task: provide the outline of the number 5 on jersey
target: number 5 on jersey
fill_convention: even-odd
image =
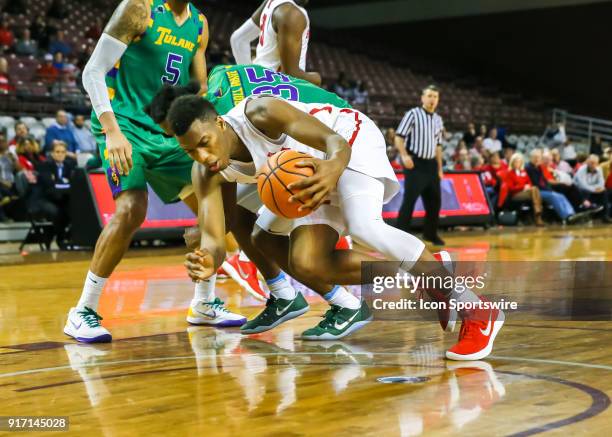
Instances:
[[[165,74],[161,78],[162,84],[169,84],[173,86],[178,83],[181,75],[180,65],[183,60],[183,56],[173,53],[168,53],[167,61],[165,70]]]

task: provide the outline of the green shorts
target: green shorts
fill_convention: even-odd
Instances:
[[[191,185],[191,172],[193,161],[181,148],[175,138],[171,138],[150,130],[126,118],[116,114],[117,121],[120,129],[132,146],[132,153],[133,167],[127,176],[118,174],[115,170],[110,168],[106,146],[106,138],[97,119],[92,116],[92,130],[99,148],[102,161],[113,196],[117,197],[121,192],[128,190],[147,190],[147,182],[164,203],[171,203],[181,200],[179,194],[187,186]]]

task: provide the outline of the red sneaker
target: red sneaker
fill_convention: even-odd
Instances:
[[[336,250],[347,250],[352,249],[352,242],[349,236],[345,237],[340,237],[335,247]]]
[[[258,278],[258,274],[256,266],[250,261],[241,261],[238,253],[224,260],[222,267],[229,276],[233,279],[243,288],[260,301],[266,301],[269,297],[267,292],[264,289]]]
[[[433,294],[435,299],[439,301],[443,301],[447,303],[447,308],[438,310],[439,322],[443,330],[449,332],[453,332],[455,328],[458,317],[457,310],[449,308],[448,299],[439,292],[435,291],[429,291]],[[453,274],[455,269],[454,262],[449,252],[445,251],[441,251],[433,254],[436,259],[442,263],[444,267],[449,273]]]
[[[217,271],[217,279],[220,280],[225,280],[229,278],[230,277],[223,267],[224,266],[220,266]]]
[[[464,318],[459,335],[458,342],[446,352],[446,358],[453,360],[464,361],[480,360],[486,357],[491,353],[494,341],[497,334],[503,325],[505,318],[504,312],[496,309],[480,309],[471,311],[469,315]]]

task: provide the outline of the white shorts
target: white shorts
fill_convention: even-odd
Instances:
[[[296,219],[288,219],[277,216],[264,206],[260,211],[260,215],[256,223],[261,229],[269,233],[279,235],[289,235],[296,227],[322,224],[330,226],[341,236],[346,235],[348,226],[341,206],[342,198],[336,189],[330,196],[331,203],[323,205],[315,211],[304,217]],[[386,180],[377,179],[347,168],[338,182],[343,185],[344,199],[357,195],[368,194],[378,199],[377,211],[373,211],[374,214],[382,214],[382,209]]]
[[[266,232],[276,235],[290,235],[293,230],[301,226],[317,225],[322,224],[332,227],[340,236],[344,235],[346,229],[346,225],[341,208],[335,205],[325,204],[307,216],[297,219],[289,219],[278,216],[264,206],[260,209],[260,214],[255,224]]]
[[[236,199],[238,205],[256,214],[258,213],[261,208],[262,208],[263,204],[258,194],[257,188],[257,184],[237,184],[237,195]]]

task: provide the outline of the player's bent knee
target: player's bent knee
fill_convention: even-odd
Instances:
[[[139,227],[145,221],[147,210],[147,196],[146,192],[134,191],[124,193],[116,199],[116,211],[114,217],[121,224],[130,228]]]
[[[292,250],[289,256],[289,266],[292,274],[299,280],[311,280],[315,278],[321,281],[325,281],[326,271],[325,267],[326,263],[323,257],[318,254],[314,254],[308,251],[300,250]]]

